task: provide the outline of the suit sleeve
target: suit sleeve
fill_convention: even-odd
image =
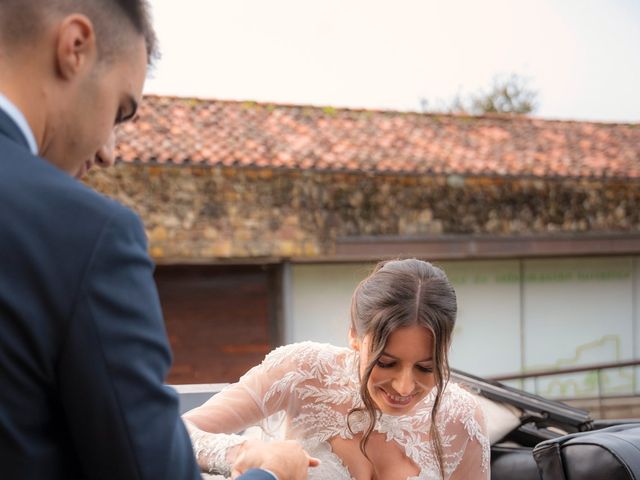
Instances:
[[[250,469],[242,475],[237,478],[237,480],[278,480],[274,475],[270,473],[260,469]]]
[[[147,254],[144,231],[139,218],[125,208],[119,208],[105,225],[88,264],[70,318],[67,335],[62,348],[58,370],[60,394],[73,442],[86,477],[92,479],[130,479],[151,480],[200,478],[186,430],[179,416],[177,394],[163,383],[171,363],[171,357],[153,275],[153,265]]]

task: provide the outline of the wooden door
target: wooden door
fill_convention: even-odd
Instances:
[[[252,366],[258,364],[269,351],[279,343],[278,326],[278,296],[278,266],[159,266],[156,271],[156,279],[174,360],[167,383],[176,384],[234,382]]]

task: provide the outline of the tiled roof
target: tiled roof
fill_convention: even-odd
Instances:
[[[154,96],[147,96],[141,106],[137,122],[122,126],[119,133],[118,158],[127,162],[215,165],[344,171],[552,177],[607,177],[640,178],[640,124],[612,124],[545,120],[525,117],[493,116],[477,117],[281,105]]]

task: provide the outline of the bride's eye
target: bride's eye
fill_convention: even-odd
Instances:
[[[429,367],[420,365],[416,365],[416,368],[420,371],[424,373],[432,373],[433,371],[433,367]]]
[[[378,360],[377,359],[376,364],[379,368],[391,368],[394,364],[394,362],[384,362],[380,360]]]

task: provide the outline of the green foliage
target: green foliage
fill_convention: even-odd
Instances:
[[[505,77],[494,77],[492,85],[489,90],[471,96],[470,101],[470,113],[475,114],[499,113],[514,114],[528,114],[534,112],[537,107],[537,92],[531,89],[528,85],[528,80],[515,74]]]
[[[531,88],[527,78],[515,74],[495,76],[490,87],[486,90],[481,90],[474,94],[464,95],[458,94],[440,110],[449,113],[473,115],[496,114],[510,114],[525,115],[535,112],[538,106],[538,92]],[[421,107],[424,112],[429,111],[428,106],[429,102],[425,99],[421,99]]]

